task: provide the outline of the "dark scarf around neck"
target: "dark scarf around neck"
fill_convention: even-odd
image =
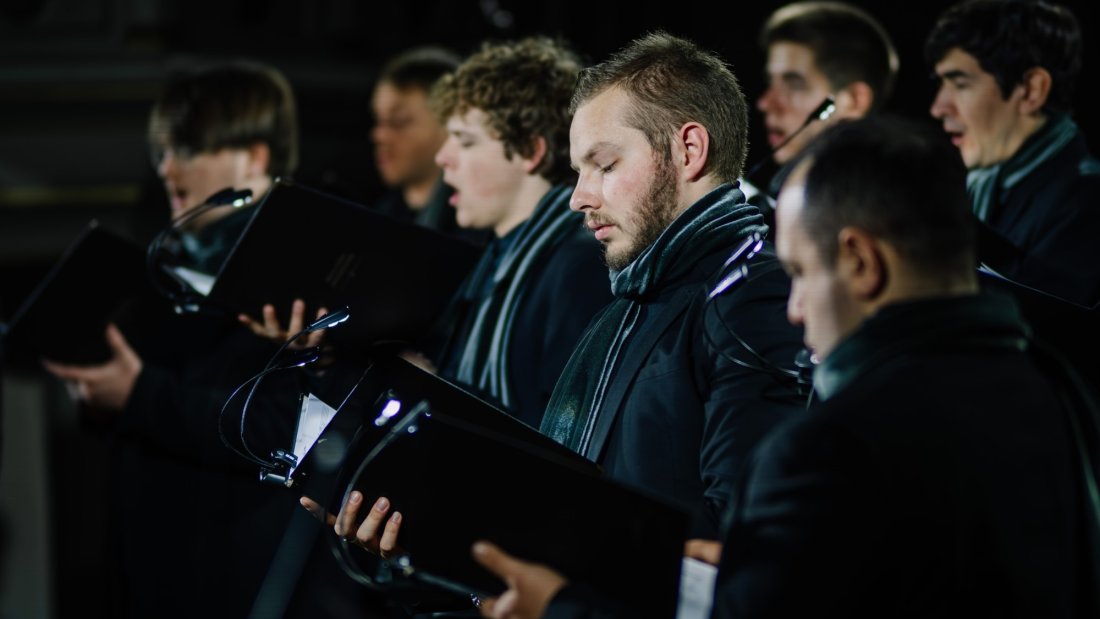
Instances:
[[[702,259],[723,248],[734,248],[745,236],[754,232],[766,233],[762,215],[756,207],[746,204],[742,193],[734,185],[724,184],[710,192],[678,216],[659,237],[625,268],[611,274],[612,291],[615,298],[587,329],[566,366],[551,397],[540,432],[586,456],[596,419],[601,413],[607,387],[636,327],[644,300],[654,297],[664,288],[688,275]]]

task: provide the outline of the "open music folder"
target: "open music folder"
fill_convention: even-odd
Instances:
[[[280,178],[256,207],[257,211],[214,279],[204,303],[239,313],[260,316],[263,304],[270,303],[283,313],[297,297],[305,300],[310,312],[322,306],[334,311],[347,305],[355,318],[335,336],[362,343],[393,340],[409,341],[421,337],[432,326],[479,257],[482,249],[475,245],[414,224],[394,219],[358,204]]]
[[[576,582],[585,583],[637,609],[640,616],[675,616],[687,515],[669,503],[606,478],[597,466],[462,388],[396,358],[367,372],[358,398],[362,406],[345,407],[337,413],[291,477],[291,486],[315,476],[322,461],[331,469],[334,451],[325,452],[325,443],[343,444],[342,473],[326,508],[335,512],[351,488],[364,492],[366,507],[384,495],[404,517],[398,544],[408,553],[387,570],[425,588],[464,594],[500,594],[503,584],[476,564],[469,553],[474,540],[489,539],[517,556],[552,566]]]
[[[3,332],[9,358],[26,356],[43,358],[64,363],[89,365],[107,362],[111,354],[105,339],[105,328],[125,301],[138,295],[151,293],[147,280],[144,251],[141,247],[105,229],[93,219],[66,250],[46,276],[17,309]]]

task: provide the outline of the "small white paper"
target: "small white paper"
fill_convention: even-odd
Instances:
[[[717,567],[690,557],[683,557],[677,615],[677,619],[708,619],[713,602],[714,589],[717,573]]]
[[[294,454],[300,464],[308,451],[316,442],[325,428],[335,415],[337,411],[312,394],[306,394],[302,399],[302,404],[299,416],[294,448]]]
[[[171,268],[175,274],[189,285],[193,289],[203,296],[207,296],[212,288],[215,281],[215,276],[181,266],[176,266]]]

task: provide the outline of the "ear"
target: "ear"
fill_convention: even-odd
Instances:
[[[533,141],[532,155],[523,158],[523,169],[528,174],[534,173],[542,164],[547,156],[548,148],[546,139],[542,136],[537,136]]]
[[[864,230],[856,227],[845,227],[838,232],[838,246],[837,269],[841,278],[847,282],[847,286],[853,297],[862,301],[873,301],[885,290],[889,274],[888,266],[882,254],[878,241]]]
[[[874,93],[870,86],[862,81],[856,81],[837,91],[834,97],[837,108],[837,117],[841,118],[856,119],[861,118],[869,113],[874,102]]]
[[[709,157],[709,132],[702,124],[695,122],[688,122],[681,127],[678,133],[678,144],[680,152],[675,154],[679,156],[678,166],[684,179],[690,182],[698,180],[702,175]]]
[[[269,175],[271,156],[270,148],[267,143],[261,142],[255,142],[248,149],[248,155],[247,170],[249,177],[257,177]]]
[[[1035,67],[1025,71],[1020,85],[1023,89],[1023,97],[1020,102],[1020,112],[1026,115],[1031,115],[1040,113],[1048,98],[1052,87],[1052,76],[1045,68]]]

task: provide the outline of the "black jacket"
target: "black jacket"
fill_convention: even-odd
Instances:
[[[1077,303],[1090,306],[1100,302],[1100,202],[1100,162],[1089,155],[1083,134],[1077,131],[1068,144],[1009,188],[999,191],[987,223],[979,228],[979,257],[1000,273],[1025,285],[1043,290]],[[1007,165],[1027,163],[1011,161]]]
[[[815,386],[832,395],[804,417],[785,426],[762,443],[736,496],[719,575],[713,617],[1082,617],[1081,596],[1096,586],[1081,568],[1085,553],[1079,467],[1058,393],[1024,348],[1026,333],[1012,305],[991,297],[974,296],[899,304],[882,309],[830,355],[815,375]]]

